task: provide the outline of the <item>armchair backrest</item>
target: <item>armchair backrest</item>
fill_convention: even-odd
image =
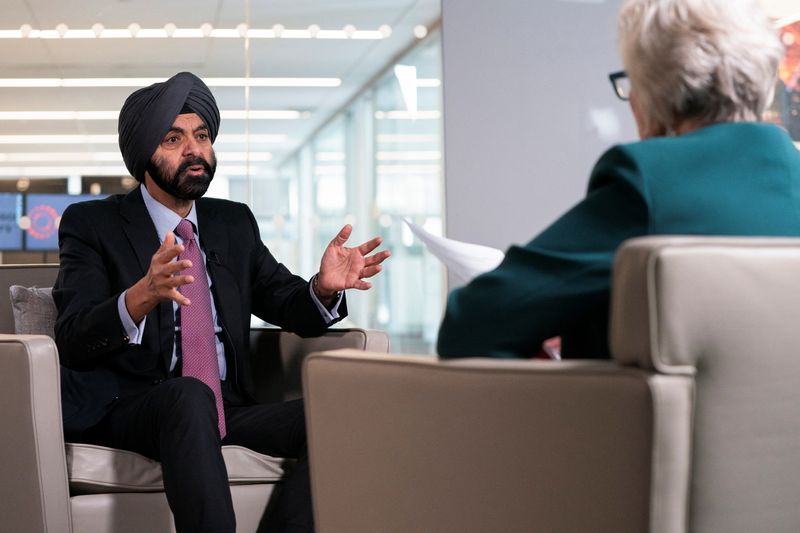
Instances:
[[[665,374],[694,375],[693,424],[689,480],[689,531],[796,531],[800,522],[800,347],[798,341],[800,318],[800,239],[677,237],[649,237],[628,241],[619,251],[614,269],[610,338],[616,361]]]
[[[795,333],[800,315],[800,239],[655,237],[628,241],[620,248],[614,268],[610,339],[615,361],[519,361],[476,359],[445,361],[424,358],[346,351],[312,354],[303,366],[316,527],[321,532],[457,531],[462,532],[595,531],[667,533],[703,532],[800,531],[800,365]]]

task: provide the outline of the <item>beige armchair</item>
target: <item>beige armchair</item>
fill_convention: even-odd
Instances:
[[[98,446],[64,443],[61,419],[58,355],[53,341],[45,335],[14,335],[14,321],[8,294],[9,285],[51,287],[55,278],[58,266],[48,265],[0,266],[0,447],[0,531],[27,533],[158,533],[175,531],[164,493],[159,464],[135,453]],[[300,392],[299,367],[308,352],[343,347],[387,352],[388,340],[383,332],[354,329],[333,330],[321,337],[304,339],[280,330],[260,328],[251,331],[251,352],[260,401],[272,401],[298,396]],[[283,474],[281,459],[262,455],[238,446],[224,446],[223,452],[228,470],[239,532],[256,532],[273,489]]]
[[[304,380],[315,514],[319,533],[416,532],[458,533],[487,532],[791,532],[800,531],[800,348],[797,334],[800,317],[800,239],[688,238],[659,237],[630,240],[619,250],[614,270],[610,330],[613,361],[510,361],[471,359],[449,361],[346,351],[313,354],[305,361]]]

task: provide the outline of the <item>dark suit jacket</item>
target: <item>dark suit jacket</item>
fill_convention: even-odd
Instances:
[[[60,270],[53,292],[58,314],[55,330],[61,364],[69,369],[62,378],[65,429],[68,433],[81,432],[99,421],[117,397],[139,393],[167,378],[174,345],[174,315],[171,301],[162,302],[148,314],[141,345],[129,345],[117,309],[118,296],[146,274],[153,254],[161,244],[138,187],[131,193],[72,205],[63,214],[59,228]],[[308,281],[292,274],[272,256],[261,240],[255,219],[247,206],[226,200],[200,199],[195,205],[200,233],[226,350],[228,378],[236,392],[246,399],[252,398],[247,354],[251,313],[268,322],[304,336],[320,335],[327,326],[309,294]],[[338,311],[341,317],[346,316],[346,306],[343,301]]]

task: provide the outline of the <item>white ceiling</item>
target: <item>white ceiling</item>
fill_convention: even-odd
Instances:
[[[417,26],[436,27],[440,18],[441,0],[3,0],[0,33],[27,25],[34,30],[54,30],[62,23],[71,30],[88,30],[98,23],[107,29],[124,29],[134,22],[143,28],[158,29],[171,22],[179,28],[197,28],[210,23],[214,28],[232,30],[244,22],[252,29],[272,29],[275,25],[301,30],[317,24],[322,30],[340,30],[348,24],[359,30],[375,31],[387,24],[392,33],[385,39],[249,39],[249,72],[252,77],[305,77],[341,79],[339,88],[251,88],[249,106],[253,110],[295,110],[303,112],[303,119],[222,120],[221,135],[249,133],[283,135],[286,140],[276,143],[251,143],[250,149],[263,157],[268,151],[272,161],[256,163],[264,167],[279,164],[384,67],[417,40],[412,31]],[[248,70],[244,38],[202,38],[70,39],[0,38],[0,83],[7,78],[165,78],[187,69],[203,77],[244,77]],[[115,143],[82,142],[77,144],[3,143],[3,135],[115,135],[116,120],[29,120],[3,119],[3,111],[116,111],[135,87],[104,88],[0,88],[0,177],[36,176],[31,167],[96,166],[121,168],[121,161],[87,162],[88,153],[107,159],[119,150]],[[212,87],[222,111],[246,109],[245,89],[241,87]],[[774,18],[797,12],[800,0],[760,0]],[[245,152],[246,144],[225,142],[217,144],[217,152]],[[27,153],[49,154],[50,161],[25,160]],[[51,168],[50,173],[63,171]]]
[[[197,29],[208,23],[215,29],[234,29],[244,22],[252,29],[271,29],[276,25],[301,30],[315,24],[322,30],[340,30],[350,24],[357,30],[376,30],[387,24],[392,33],[383,39],[249,39],[250,77],[305,77],[341,79],[339,88],[250,88],[250,110],[300,110],[304,118],[289,120],[223,120],[220,134],[242,134],[249,127],[250,133],[286,135],[285,142],[250,145],[255,152],[272,152],[272,165],[279,163],[386,65],[417,40],[413,31],[416,26],[436,27],[440,14],[439,0],[2,0],[0,30],[18,30],[25,24],[34,30],[54,30],[62,23],[70,30],[88,30],[99,23],[106,29],[125,29],[134,22],[142,28],[162,28],[170,22],[181,28]],[[12,78],[165,78],[185,69],[204,77],[244,77],[247,71],[245,38],[192,38],[50,39],[32,38],[0,38],[0,80]],[[0,179],[22,166],[55,166],[57,162],[20,162],[20,153],[44,152],[81,154],[118,152],[117,144],[1,144],[4,135],[115,135],[117,120],[0,120]],[[135,87],[103,88],[0,88],[0,117],[6,111],[116,111]],[[245,110],[245,88],[241,87],[211,87],[222,110]],[[217,145],[217,152],[244,151],[244,144]]]

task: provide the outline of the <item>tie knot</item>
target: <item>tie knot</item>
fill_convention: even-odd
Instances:
[[[185,241],[194,240],[194,232],[192,223],[186,219],[182,219],[180,223],[177,226],[175,232]]]

